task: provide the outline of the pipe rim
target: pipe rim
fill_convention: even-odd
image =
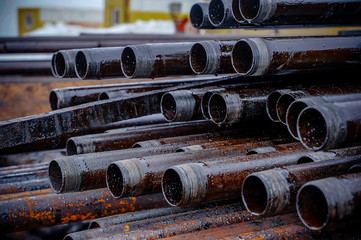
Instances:
[[[210,98],[209,100],[208,107],[208,113],[210,117],[211,120],[215,123],[220,125],[226,123],[226,121],[228,117],[228,109],[227,102],[223,95],[222,95],[218,93],[214,93]]]
[[[213,0],[209,3],[208,12],[209,20],[213,26],[217,27],[224,23],[226,17],[225,12],[225,6],[223,0]]]
[[[51,109],[52,110],[56,110],[60,108],[59,103],[59,96],[58,96],[60,92],[55,90],[52,90],[50,93],[49,97],[49,101]]]
[[[267,20],[272,16],[275,11],[277,7],[277,3],[276,5],[273,0],[240,0],[240,12],[244,19],[250,23],[262,24],[263,22]]]
[[[61,193],[64,191],[65,179],[64,173],[62,170],[62,168],[58,161],[54,160],[52,160],[49,164],[48,174],[49,176],[51,186],[54,190],[57,193]]]
[[[66,66],[64,54],[61,52],[57,52],[55,58],[55,62],[56,70],[55,70],[58,76],[62,78],[65,76],[67,71]]]
[[[233,18],[238,22],[240,23],[244,23],[245,21],[244,17],[242,15],[240,7],[240,0],[232,0],[231,10]]]
[[[106,184],[109,191],[114,198],[120,198],[124,193],[124,176],[123,176],[121,168],[115,163],[113,163],[108,166],[106,176]]]
[[[79,150],[78,152],[78,147],[76,141],[74,139],[70,138],[70,140],[69,138],[66,144],[66,150],[67,156],[76,155],[80,154]]]
[[[52,56],[51,61],[51,70],[54,77],[59,77],[58,73],[57,73],[55,60],[56,58],[56,54],[58,53],[54,53]]]
[[[90,65],[86,55],[84,51],[79,51],[76,53],[75,62],[75,71],[78,78],[83,79],[87,78],[90,71]]]
[[[201,28],[204,23],[204,14],[203,9],[198,2],[191,7],[190,14],[190,21],[193,27],[197,28]]]
[[[134,51],[131,47],[125,47],[121,55],[121,68],[123,73],[127,78],[131,78],[135,76],[136,73],[137,63],[136,55]]]
[[[209,57],[206,51],[205,46],[201,43],[197,43],[192,46],[189,57],[190,59],[190,65],[193,72],[197,74],[202,74],[206,73],[206,71],[209,65]]]

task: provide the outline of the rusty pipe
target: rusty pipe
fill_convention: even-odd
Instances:
[[[55,192],[54,191],[54,190],[50,188],[45,188],[47,189],[34,190],[32,191],[20,192],[8,194],[0,195],[0,201],[6,201],[18,199],[26,197],[30,197],[43,195],[47,195]]]
[[[354,101],[350,102],[338,102],[312,106],[304,109],[299,115],[297,122],[297,130],[298,136],[303,145],[308,149],[317,150],[337,148],[343,146],[349,146],[357,144],[361,139],[361,130],[360,126],[361,112],[361,101]]]
[[[87,190],[106,187],[106,171],[108,167],[112,162],[124,159],[167,153],[174,152],[178,149],[178,145],[163,145],[157,147],[147,148],[129,149],[114,151],[109,151],[97,153],[93,153],[71,156],[55,159],[49,163],[49,176],[52,188],[58,193],[82,191]]]
[[[248,211],[256,215],[276,215],[288,211],[295,211],[296,194],[300,187],[309,181],[334,176],[342,175],[347,173],[350,167],[361,161],[361,155],[357,155],[352,157],[338,157],[325,161],[315,162],[303,164],[296,166],[289,166],[253,173],[247,176],[243,183],[242,190],[242,200]]]
[[[79,50],[80,49],[73,49],[71,50],[61,50],[56,53],[55,60],[56,73],[55,77],[66,78],[76,78],[75,65],[75,59],[76,55]]]
[[[0,229],[2,233],[8,232],[21,231],[41,227],[93,219],[121,213],[165,206],[164,198],[160,194],[150,195],[134,198],[115,199],[108,193],[107,189],[98,189],[82,192],[81,194],[77,193],[55,194],[42,195],[31,197],[26,197],[18,199],[0,202]],[[19,214],[14,214],[15,211]]]
[[[0,184],[0,194],[12,194],[20,192],[25,192],[43,189],[49,188],[50,186],[50,182],[49,178],[36,178],[30,180],[18,182],[4,183]]]
[[[361,3],[356,0],[347,1],[341,0],[329,2],[330,1],[315,1],[315,0],[304,2],[286,2],[278,0],[267,1],[265,0],[239,0],[241,15],[250,23],[263,25],[264,24],[327,24],[334,23],[341,24],[352,23],[360,23],[361,11]]]
[[[203,2],[197,2],[199,3],[195,3],[191,8],[190,13],[190,21],[193,27],[200,29],[212,29],[214,28],[209,19],[208,14],[208,9],[209,3]]]
[[[288,93],[292,91],[291,89],[280,89],[274,91],[269,94],[266,103],[266,110],[267,114],[271,121],[276,122],[280,122],[277,115],[277,103],[280,97],[284,94]]]
[[[109,77],[119,77],[124,76],[121,69],[120,63],[120,57],[123,51],[124,47],[101,47],[103,48],[84,49],[77,52],[75,58],[75,67],[76,75],[81,79],[99,79]]]
[[[199,74],[235,73],[231,62],[231,53],[234,45],[237,41],[202,41],[194,44],[191,49],[190,56],[190,64],[192,69],[194,73]]]
[[[12,171],[8,173],[1,176],[0,177],[0,184],[12,183],[16,182],[20,182],[38,179],[41,178],[47,177],[47,171],[46,166],[42,166],[37,169],[26,171]]]
[[[349,36],[351,37],[315,37],[293,38],[251,38],[239,40],[235,45],[232,52],[232,64],[237,73],[244,75],[255,76],[286,74],[309,71],[319,72],[323,72],[331,70],[338,70],[342,71],[355,69],[360,69],[360,53],[361,48],[359,44],[361,37]]]
[[[241,14],[240,15],[239,5],[238,1],[234,0],[211,0],[210,4],[209,2],[208,13],[209,19],[212,25],[217,28],[238,28],[242,26],[244,26],[244,20]]]
[[[330,96],[312,97],[307,97],[301,98],[297,100],[296,99],[291,103],[287,109],[286,114],[286,124],[289,131],[292,136],[293,137],[298,140],[297,129],[297,121],[298,117],[302,110],[308,107],[320,104],[338,102],[345,102],[350,101],[361,100],[361,94],[360,94],[354,93],[356,94],[343,94]]]
[[[209,114],[208,105],[209,107],[209,101],[211,97],[214,93],[222,92],[227,90],[224,88],[218,88],[216,89],[210,90],[206,92],[203,96],[203,97],[201,101],[201,110],[204,118],[207,119],[211,120],[211,118]]]
[[[313,181],[307,183],[298,191],[296,204],[297,212],[300,218],[305,225],[312,230],[333,229],[347,226],[354,222],[359,223],[359,215],[361,210],[361,206],[360,202],[361,198],[361,173],[355,173],[336,177],[331,177]]]
[[[154,78],[172,75],[188,75],[193,73],[190,67],[189,58],[190,50],[194,43],[183,42],[181,43],[159,43],[135,45],[130,45],[125,48],[121,56],[121,65],[124,75],[129,78]]]

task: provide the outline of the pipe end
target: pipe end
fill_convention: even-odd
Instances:
[[[215,123],[219,125],[226,124],[232,124],[240,122],[242,119],[242,102],[238,94],[229,92],[219,92],[213,94],[210,99],[208,109],[211,120]]]
[[[64,159],[56,159],[51,161],[49,165],[49,170],[48,168],[50,182],[52,187],[56,193],[61,193],[81,191],[82,179],[82,174],[76,164],[74,159],[68,157]]]
[[[192,119],[195,109],[196,103],[191,90],[177,90],[179,91],[168,92],[163,95],[161,99],[161,111],[167,121],[171,122],[182,121],[188,121]]]
[[[213,0],[209,3],[208,12],[209,19],[212,25],[216,27],[220,26],[225,20],[226,16],[225,12],[226,10],[224,4],[225,3],[221,0]]]

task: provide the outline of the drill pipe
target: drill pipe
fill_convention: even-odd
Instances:
[[[237,223],[245,222],[255,220],[260,218],[252,215],[246,211],[237,211],[234,212],[218,215],[197,219],[182,222],[173,224],[169,224],[152,228],[142,230],[142,229],[128,233],[124,233],[106,236],[100,239],[151,239],[155,239],[169,237],[176,235],[198,231],[205,229],[210,229],[232,224]]]
[[[95,238],[100,237],[108,236],[136,231],[140,229],[152,229],[158,227],[162,227],[166,225],[171,225],[187,221],[194,219],[200,219],[207,218],[213,216],[217,216],[222,215],[228,213],[234,213],[240,211],[241,207],[240,204],[228,204],[230,205],[219,206],[208,208],[195,209],[184,212],[176,213],[172,215],[170,211],[167,215],[152,218],[113,225],[102,228],[93,229],[76,233],[71,233],[66,236],[65,240],[82,240]]]
[[[108,77],[119,77],[124,76],[121,69],[120,63],[120,57],[123,51],[124,47],[109,47],[105,48],[101,48],[85,49],[81,50],[76,53],[75,62],[75,67],[76,75],[81,79],[100,79]]]
[[[226,159],[234,156],[245,155],[249,149],[258,146],[266,146],[270,144],[269,140],[264,142],[258,142],[248,143],[230,146],[224,146],[218,147],[214,145],[209,149],[205,148],[201,145],[197,146],[198,151],[182,152],[129,159],[114,162],[108,166],[106,180],[107,186],[112,195],[117,198],[128,196],[137,196],[149,193],[160,192],[161,190],[162,177],[165,171],[170,167],[174,165],[182,164],[196,161],[217,160],[222,157]],[[301,144],[297,143],[295,144],[287,144],[278,146],[280,150],[287,150],[301,147]]]
[[[44,189],[36,190],[24,192],[11,193],[11,194],[0,195],[0,201],[6,201],[23,198],[26,197],[30,197],[42,195],[46,195],[49,194],[54,193],[54,190],[50,188],[48,188]]]
[[[280,97],[284,94],[288,93],[292,91],[291,89],[280,89],[274,91],[269,94],[266,103],[266,110],[267,114],[271,121],[276,122],[280,122],[277,115],[277,103]]]
[[[297,164],[297,160],[305,151],[304,149],[296,148],[290,150],[260,154],[226,158],[221,161],[200,161],[193,163],[178,165],[168,168],[163,175],[162,184],[162,188],[163,194],[167,202],[172,206],[180,206],[193,205],[202,202],[209,202],[217,200],[241,197],[241,189],[243,181],[248,174],[259,171],[282,166]]]
[[[162,97],[160,103],[161,111],[167,121],[172,122],[188,121],[193,120],[198,120],[203,118],[201,111],[201,100],[203,96],[210,88],[206,88],[186,90],[179,90],[165,93]]]
[[[361,100],[361,94],[341,94],[339,95],[328,96],[314,97],[307,97],[301,98],[297,100],[295,99],[289,106],[286,112],[286,124],[289,131],[292,136],[293,137],[298,140],[297,129],[297,120],[299,115],[302,111],[304,108],[320,104],[338,102],[344,102],[357,100]]]
[[[47,177],[47,171],[46,166],[42,166],[41,168],[32,170],[30,171],[19,171],[21,172],[16,171],[10,172],[1,176],[0,177],[0,184],[2,184],[18,182],[33,180],[41,178]]]
[[[84,154],[94,152],[100,152],[116,150],[132,147],[133,144],[141,140],[147,140],[173,136],[180,136],[195,133],[202,133],[210,131],[219,131],[224,129],[219,128],[210,122],[201,120],[201,121],[174,123],[161,124],[144,126],[147,128],[121,129],[117,131],[113,130],[113,132],[109,131],[105,133],[100,134],[88,135],[70,138],[67,142],[67,155]]]
[[[110,164],[115,161],[137,157],[140,157],[165,153],[175,152],[179,146],[176,145],[164,145],[156,147],[148,148],[130,149],[84,154],[55,159],[49,163],[49,176],[52,188],[58,193],[82,191],[87,190],[106,187],[106,171],[109,165]]]
[[[208,107],[209,107],[209,101],[213,94],[216,93],[222,92],[227,90],[224,88],[216,88],[218,89],[213,89],[208,91],[204,94],[202,99],[201,102],[201,110],[204,118],[207,119],[211,120],[211,116],[210,118]]]
[[[190,67],[189,58],[190,50],[194,43],[182,42],[184,43],[159,43],[136,45],[130,45],[125,48],[121,56],[121,67],[125,76],[129,78],[151,78],[162,77],[172,75],[187,75],[194,74]]]
[[[196,82],[186,84],[179,86],[156,90],[149,93],[139,93],[135,96],[131,98],[108,100],[84,104],[43,114],[36,115],[0,122],[0,153],[19,151],[46,149],[59,147],[63,147],[69,137],[93,133],[100,131],[104,131],[104,125],[118,121],[159,113],[160,109],[159,103],[162,95],[166,92],[183,89],[202,87],[216,84],[222,81],[230,81],[236,79],[236,76],[224,76],[226,77],[209,78],[205,78]]]
[[[338,23],[336,24],[356,23],[360,23],[361,13],[361,2],[356,0],[321,1],[315,1],[315,0],[303,2],[294,2],[292,1],[288,2],[277,0],[268,1],[264,0],[253,1],[251,0],[239,0],[240,11],[242,15],[248,22],[256,24],[323,24]]]
[[[239,5],[238,1],[234,0],[212,0],[209,4],[208,13],[209,19],[212,25],[217,28],[227,28],[225,29],[234,28],[238,28],[245,25],[244,20],[241,14],[240,15]]]
[[[244,89],[236,91],[228,91],[215,93],[210,97],[209,101],[208,112],[213,122],[219,125],[229,125],[241,122],[242,121],[249,120],[266,116],[266,104],[267,98],[269,94],[272,90],[268,88],[264,88],[260,89]]]
[[[231,60],[231,53],[236,41],[202,41],[194,44],[191,49],[190,56],[190,61],[191,67],[194,73],[201,74],[234,73]]]
[[[289,74],[308,71],[321,72],[332,70],[338,70],[342,71],[356,69],[360,69],[360,65],[361,45],[360,47],[361,36],[352,37],[315,37],[293,38],[252,38],[239,40],[235,45],[232,52],[232,64],[237,73],[244,75],[257,76],[285,74]]]
[[[208,16],[208,9],[209,3],[203,2],[198,2],[200,3],[196,3],[191,7],[190,14],[190,21],[193,27],[200,29],[214,29],[214,27],[211,23]]]
[[[0,232],[6,232],[21,231],[29,229],[66,223],[98,218],[121,213],[160,207],[166,204],[163,197],[159,194],[150,195],[134,198],[115,199],[108,193],[107,189],[98,189],[84,192],[81,194],[77,193],[55,194],[42,195],[0,202]]]
[[[303,223],[309,228],[313,230],[330,229],[344,227],[358,222],[359,225],[361,209],[361,173],[355,173],[336,177],[332,177],[309,182],[302,186],[297,195],[297,199],[296,206],[298,214]]]
[[[51,61],[51,72],[53,76],[58,77],[59,77],[58,73],[57,73],[55,61],[56,55],[56,54],[55,52],[52,56]]]
[[[29,168],[34,167],[38,167],[51,161],[52,159],[65,156],[66,153],[64,149],[58,149],[54,150],[48,150],[40,151],[26,152],[3,155],[0,155],[0,166],[3,167],[3,166],[16,169],[18,165],[21,168],[29,166]]]
[[[71,50],[61,50],[56,53],[55,58],[55,71],[56,75],[54,75],[55,77],[62,78],[76,78],[75,65],[75,59],[76,55],[79,50],[80,49],[73,49]]]
[[[361,101],[354,101],[350,102],[337,102],[318,105],[305,108],[299,115],[297,122],[297,130],[298,136],[303,145],[308,149],[314,150],[331,149],[346,146],[356,145],[361,139]]]
[[[344,86],[340,87],[334,86],[333,87],[319,88],[311,88],[302,90],[292,91],[288,93],[281,95],[277,102],[276,107],[277,116],[280,121],[286,125],[287,111],[292,102],[306,97],[315,96],[325,97],[325,102],[327,98],[331,100],[326,102],[349,101],[361,100],[361,86]],[[355,94],[349,96],[349,94],[353,93]]]
[[[168,238],[171,239],[182,239],[186,240],[191,239],[196,239],[200,240],[202,239],[207,240],[226,239],[230,239],[243,233],[253,232],[260,231],[266,229],[278,227],[291,224],[296,224],[300,223],[295,213],[290,213],[292,214],[288,214],[271,217],[260,220],[249,221],[245,222],[228,225],[221,228],[216,228],[185,234],[180,235]]]
[[[0,167],[0,176],[6,175],[8,173],[14,171],[20,172],[23,171],[25,172],[30,171],[34,168],[46,167],[49,164],[46,162],[42,163],[41,161],[40,163],[28,164],[17,165],[13,165],[5,167]]]
[[[361,161],[361,155],[346,158],[342,157],[338,157],[327,161],[316,162],[303,164],[296,166],[290,166],[253,173],[247,176],[243,183],[242,190],[242,200],[248,211],[255,215],[276,215],[286,211],[295,211],[296,194],[300,187],[309,181],[345,174],[347,173],[350,167]]]
[[[21,192],[25,192],[43,189],[49,188],[50,186],[50,182],[49,178],[36,178],[38,179],[33,179],[31,180],[18,182],[6,183],[0,184],[0,195],[5,194],[16,193]]]

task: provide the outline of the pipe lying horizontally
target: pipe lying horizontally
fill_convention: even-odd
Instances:
[[[109,77],[119,77],[124,76],[121,69],[120,64],[121,64],[120,57],[125,47],[102,47],[104,48],[85,49],[78,51],[75,58],[75,67],[76,75],[81,79],[99,79]]]
[[[343,71],[360,69],[360,63],[361,47],[359,43],[361,41],[361,37],[357,36],[351,36],[349,37],[313,37],[291,38],[251,38],[239,40],[235,45],[232,52],[232,64],[237,73],[244,75],[255,76],[286,74],[309,71],[319,72],[323,72],[331,70],[338,70]]]
[[[296,148],[291,150],[285,151],[235,157],[228,158],[221,161],[200,161],[193,163],[178,165],[168,168],[165,172],[162,179],[162,192],[167,202],[172,206],[184,206],[197,204],[203,202],[207,202],[225,199],[241,197],[241,189],[243,181],[250,173],[277,167],[289,165],[297,164],[298,158],[302,156],[306,151],[302,148]]]
[[[0,184],[2,184],[18,182],[33,180],[41,178],[47,177],[47,170],[46,166],[42,166],[41,168],[30,171],[20,172],[16,173],[11,172],[5,175],[1,176],[0,177]]]
[[[292,136],[293,137],[298,140],[297,129],[297,120],[299,115],[305,107],[310,107],[315,105],[328,103],[339,102],[344,102],[357,100],[361,100],[361,94],[342,94],[340,95],[329,96],[313,97],[307,97],[296,100],[291,103],[288,108],[286,114],[286,124],[289,131]]]
[[[213,122],[219,125],[240,123],[238,122],[249,120],[256,118],[260,118],[266,115],[266,104],[267,98],[269,94],[273,89],[265,88],[259,89],[247,89],[235,91],[228,91],[215,93],[210,97],[209,101],[208,112]]]
[[[80,193],[55,194],[41,195],[32,197],[28,197],[0,202],[0,213],[2,217],[0,219],[0,229],[2,233],[27,230],[40,227],[92,219],[127,212],[162,207],[166,204],[162,195],[158,194],[148,195],[136,198],[115,199],[108,193],[107,189],[97,189]],[[14,214],[15,211],[19,214]]]
[[[178,149],[178,145],[163,145],[156,147],[149,148],[127,149],[123,150],[84,154],[55,159],[49,163],[49,176],[52,188],[58,193],[82,191],[87,190],[106,187],[106,170],[111,163],[119,160],[145,156],[169,153],[174,152]]]
[[[251,174],[244,180],[242,190],[242,199],[248,211],[256,215],[276,215],[286,211],[295,211],[296,194],[300,187],[309,181],[345,174],[347,173],[350,167],[361,161],[361,155],[345,158],[338,157],[325,161],[302,164],[298,166],[292,166],[263,171]]]
[[[37,178],[29,180],[18,182],[14,182],[10,183],[0,184],[0,194],[12,194],[20,192],[25,192],[43,189],[46,189],[50,187],[50,182],[49,178]]]
[[[209,2],[208,13],[209,19],[212,25],[216,28],[238,28],[245,25],[244,20],[241,14],[239,9],[239,5],[238,1],[232,0],[211,0],[210,4]]]
[[[65,149],[57,149],[53,150],[48,150],[36,151],[36,150],[29,152],[22,152],[3,155],[1,155],[1,159],[0,163],[1,169],[11,169],[15,170],[20,169],[27,169],[27,167],[30,171],[32,167],[38,167],[47,165],[52,159],[65,156],[66,154]]]
[[[167,225],[171,225],[180,223],[186,221],[197,219],[201,219],[210,217],[217,216],[228,213],[234,213],[240,211],[241,205],[237,203],[235,204],[229,204],[221,206],[212,207],[206,208],[195,209],[184,212],[177,213],[173,214],[135,221],[108,226],[104,228],[100,228],[88,230],[80,232],[68,234],[65,238],[65,240],[82,240],[95,238],[109,236],[131,232],[135,232],[138,230],[153,229],[157,227],[161,227]]]
[[[121,67],[125,76],[129,78],[154,78],[172,75],[188,75],[193,73],[190,67],[189,58],[190,50],[194,43],[182,42],[184,43],[159,43],[136,45],[130,45],[125,48],[121,56]]]
[[[208,16],[208,9],[209,3],[203,2],[198,2],[200,3],[196,3],[191,7],[190,14],[190,21],[193,27],[200,29],[213,29],[214,27],[211,23]]]
[[[63,78],[76,78],[75,65],[75,59],[76,55],[79,50],[80,49],[74,49],[70,50],[61,50],[56,53],[54,63],[55,61],[55,71],[53,71],[57,74],[53,76]]]
[[[199,150],[197,151],[181,152],[170,154],[152,156],[116,161],[109,165],[106,178],[107,182],[107,186],[112,195],[118,198],[128,196],[136,196],[146,194],[148,193],[161,192],[162,177],[165,171],[170,167],[174,165],[182,164],[197,161],[206,161],[225,159],[236,156],[245,155],[249,149],[260,146],[268,146],[273,143],[269,141],[263,142],[254,142],[230,146],[214,147],[212,145],[204,146],[197,146]],[[298,149],[303,145],[297,143],[295,144],[287,144],[278,146],[280,150]],[[210,149],[205,148],[207,147],[211,147]]]
[[[293,2],[294,1],[287,2],[276,0],[267,1],[265,0],[239,0],[239,4],[241,14],[248,22],[256,24],[315,24],[325,24],[336,23],[340,24],[353,23],[360,23],[361,13],[361,5],[360,1],[355,0],[319,1]]]
[[[357,85],[355,86],[341,86],[339,87],[335,86],[331,87],[311,88],[302,90],[292,91],[288,93],[281,95],[277,102],[276,106],[277,116],[280,121],[284,124],[286,124],[287,115],[287,111],[292,102],[307,97],[314,96],[318,96],[330,99],[328,102],[333,102],[338,101],[351,101],[360,100],[361,96],[361,87]],[[351,94],[355,94],[349,96],[346,94]]]
[[[292,91],[291,89],[281,89],[273,91],[269,94],[266,103],[266,110],[267,114],[271,121],[276,122],[280,122],[279,118],[278,120],[277,109],[277,103],[280,97],[283,95]]]
[[[361,173],[354,173],[337,177],[326,178],[306,183],[298,192],[296,205],[298,214],[303,223],[309,228],[313,230],[332,229],[348,226],[357,226],[359,223],[359,218],[361,211]]]
[[[191,67],[194,73],[198,74],[202,74],[233,73],[235,72],[232,66],[231,57],[232,50],[234,45],[235,45],[236,41],[206,41],[202,42],[199,42],[193,45],[191,49],[190,56],[190,61]]]
[[[354,101],[350,102],[337,102],[318,105],[305,108],[299,115],[297,122],[297,130],[298,136],[303,145],[308,149],[314,150],[331,149],[337,148],[343,146],[350,146],[359,143],[361,139],[361,101]]]
[[[49,188],[44,189],[36,190],[24,192],[16,192],[18,193],[0,195],[0,201],[5,201],[14,200],[26,197],[31,197],[43,195],[47,195],[53,193],[55,193],[53,189]]]
[[[129,148],[138,141],[154,139],[165,137],[186,135],[189,134],[201,133],[225,130],[220,128],[219,128],[210,122],[200,120],[202,121],[198,121],[164,124],[150,125],[146,126],[142,129],[140,128],[115,130],[100,134],[88,135],[70,138],[67,142],[67,155],[84,154],[94,152],[100,152],[124,149],[125,148]]]

